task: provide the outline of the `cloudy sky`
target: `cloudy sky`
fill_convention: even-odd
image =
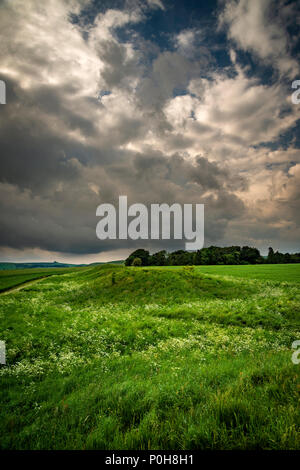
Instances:
[[[99,240],[96,236],[96,209],[99,204],[109,202],[117,205],[119,195],[127,195],[129,203],[205,203],[205,245],[256,245],[264,254],[270,245],[282,251],[300,251],[299,207],[300,197],[300,105],[291,104],[292,81],[300,78],[299,45],[300,10],[298,1],[272,0],[229,0],[225,1],[169,0],[2,0],[0,4],[0,79],[6,83],[7,104],[0,106],[0,204],[1,208],[0,257],[2,261],[47,260],[87,262],[122,258],[135,247],[148,247],[151,251],[161,248],[179,248],[180,244]]]

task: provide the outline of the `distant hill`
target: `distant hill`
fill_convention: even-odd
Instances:
[[[78,267],[98,265],[107,264],[109,263],[114,264],[123,264],[124,262],[122,259],[117,261],[105,262],[97,262],[89,264],[74,264],[54,262],[32,262],[22,263],[0,262],[0,270],[9,270],[19,269],[42,268],[59,268]]]
[[[116,261],[100,262],[96,262],[89,264],[89,266],[93,266],[107,264],[124,264],[124,260],[116,260]]]
[[[0,270],[24,269],[35,268],[63,268],[81,266],[86,266],[84,265],[78,265],[65,263],[51,262],[44,262],[14,263],[10,263],[4,262],[6,263],[0,263]]]

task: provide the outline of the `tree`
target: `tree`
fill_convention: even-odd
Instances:
[[[259,250],[255,248],[247,246],[243,246],[241,252],[240,258],[241,260],[250,264],[256,264],[260,262],[260,258],[261,258]]]
[[[274,251],[272,247],[269,247],[268,252],[267,262],[273,264],[275,260],[274,257]]]
[[[133,259],[132,266],[137,267],[142,266],[142,260],[139,258],[137,257]]]
[[[169,254],[167,259],[167,263],[168,265],[177,266],[189,265],[193,265],[193,263],[194,253],[189,252],[184,250],[178,250],[174,252]]]
[[[194,263],[195,265],[199,265],[204,264],[202,258],[202,250],[197,250],[197,251],[194,255]]]
[[[149,265],[149,260],[150,256],[149,251],[147,251],[143,249],[138,249],[129,255],[129,256],[125,261],[125,265],[127,266],[131,266],[134,259],[136,258],[140,258],[143,266],[145,266]]]
[[[149,263],[150,265],[159,266],[164,266],[166,263],[166,252],[167,251],[163,250],[156,253],[154,253],[151,257],[150,255]]]
[[[206,265],[210,264],[210,258],[209,249],[207,248],[202,248],[204,249],[200,250],[201,256],[201,263],[199,264]]]
[[[235,254],[230,253],[225,253],[223,256],[225,266],[226,265],[234,265],[238,263],[236,263],[236,259],[234,255]]]
[[[135,258],[140,258],[142,267],[150,265],[157,266],[180,266],[203,265],[240,265],[270,263],[300,263],[300,253],[293,254],[276,252],[270,246],[268,256],[266,259],[260,255],[259,250],[253,247],[245,246],[231,246],[223,247],[212,246],[193,252],[182,250],[178,250],[169,254],[164,250],[157,252],[150,256],[149,252],[143,249],[135,250],[125,261],[125,266],[132,266]]]

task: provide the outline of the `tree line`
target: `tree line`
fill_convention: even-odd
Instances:
[[[262,256],[257,248],[246,246],[241,247],[239,246],[223,247],[212,246],[193,252],[179,250],[169,253],[164,250],[158,252],[151,255],[148,250],[138,249],[131,253],[125,261],[125,266],[171,266],[194,265],[236,265],[259,264],[267,264],[300,263],[300,253],[291,254],[287,253],[283,254],[278,251],[275,252],[271,246],[269,249],[267,258]]]

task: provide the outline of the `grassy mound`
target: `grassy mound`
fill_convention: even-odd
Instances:
[[[194,267],[183,267],[179,269],[174,269],[171,267],[155,268],[151,267],[147,268],[137,268],[107,265],[86,270],[79,278],[84,282],[80,295],[85,300],[91,297],[100,299],[104,302],[111,301],[112,296],[115,302],[138,303],[144,303],[150,301],[158,301],[163,304],[172,302],[176,303],[180,303],[187,299],[192,300],[213,298],[226,299],[241,297],[255,292],[255,288],[249,283],[232,279],[219,279],[213,276],[203,274]]]

